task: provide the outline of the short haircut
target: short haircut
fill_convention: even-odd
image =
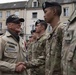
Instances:
[[[46,31],[47,25],[46,21],[39,19],[38,19],[35,24],[36,27],[38,23],[39,24],[40,24],[44,26]]]
[[[56,9],[56,13],[59,17],[61,15],[62,11],[62,7],[60,6],[54,6],[50,8],[55,9]]]

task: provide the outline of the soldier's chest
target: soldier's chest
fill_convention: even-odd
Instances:
[[[63,42],[62,47],[62,55],[63,59],[69,60],[72,59],[74,53],[75,47],[76,35],[76,31],[74,26],[70,27],[64,32]]]
[[[42,55],[42,54],[44,51],[44,46],[42,41],[38,41],[34,44],[33,49],[33,53],[35,56],[36,57],[40,55]]]
[[[46,42],[46,53],[49,54],[47,53],[54,54],[55,53],[55,49],[57,45],[58,41],[57,43],[57,34],[53,34],[53,36],[49,38]]]

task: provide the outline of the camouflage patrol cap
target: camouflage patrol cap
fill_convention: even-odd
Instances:
[[[47,28],[47,24],[44,20],[38,19],[35,24],[36,27],[38,23],[39,24],[40,22],[40,24],[45,26],[45,28]]]
[[[52,7],[57,6],[61,7],[61,5],[59,3],[55,2],[44,2],[42,5],[43,10],[49,7]]]

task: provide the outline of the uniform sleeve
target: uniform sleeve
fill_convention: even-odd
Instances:
[[[15,68],[16,64],[14,62],[13,64],[6,62],[2,60],[3,58],[4,45],[4,42],[1,38],[0,36],[0,70],[3,71],[15,71]]]
[[[26,64],[25,64],[27,68],[34,68],[38,67],[42,65],[44,65],[45,60],[44,56],[40,56],[40,57],[37,58],[39,59],[34,59],[31,61],[26,62]]]
[[[46,41],[44,39],[42,46],[43,46],[42,50],[43,49],[42,51],[44,51],[40,53],[43,53],[36,58],[37,59],[33,59],[30,61],[26,62],[26,67],[29,68],[34,68],[35,66],[35,68],[45,64],[45,45]],[[41,51],[40,49],[39,51]],[[32,58],[32,55],[31,56]]]

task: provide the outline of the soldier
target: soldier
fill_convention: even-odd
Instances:
[[[37,30],[31,30],[31,34],[35,42],[35,40],[37,40],[38,35],[36,31]]]
[[[36,34],[37,36],[36,30],[31,30],[31,37],[29,39],[29,44],[27,50],[28,54],[27,52],[28,59],[26,60],[31,60],[32,54],[32,46],[35,41],[36,41],[37,37]]]
[[[62,53],[62,63],[63,75],[76,75],[76,7],[75,9],[71,16],[69,20],[68,26],[66,27],[63,40]]]
[[[32,47],[33,45],[37,39],[37,33],[36,33],[36,30],[31,30],[31,38],[29,39],[30,42],[29,42],[28,48],[27,48],[27,60],[30,61],[32,60]],[[31,75],[31,69],[28,70],[28,74]],[[31,40],[31,41],[30,40]]]
[[[55,2],[44,2],[42,5],[42,6],[44,13],[44,17],[45,21],[51,25],[52,27],[52,31],[48,37],[46,43],[46,54],[45,69],[45,75],[62,75],[61,72],[61,55],[62,41],[62,36],[63,26],[61,22],[60,21],[61,9],[61,5],[59,3]]]
[[[32,60],[31,61],[26,63],[25,66],[26,64],[26,68],[31,68],[31,75],[44,75],[45,73],[45,64],[44,66],[45,62],[44,64],[45,60],[45,45],[47,36],[46,36],[45,32],[47,27],[47,23],[43,20],[39,20],[41,19],[37,20],[37,22],[35,24],[36,29],[36,33],[38,33],[38,37],[36,41],[34,43],[32,47]]]
[[[7,30],[5,34],[0,37],[0,72],[1,74],[0,75],[28,75],[25,73],[27,73],[25,69],[27,68],[23,65],[23,62],[27,61],[25,60],[26,56],[25,51],[23,46],[23,42],[24,42],[22,38],[19,36],[18,35],[20,31],[21,27],[21,22],[24,22],[24,19],[22,18],[20,18],[15,15],[10,15],[6,20]]]

